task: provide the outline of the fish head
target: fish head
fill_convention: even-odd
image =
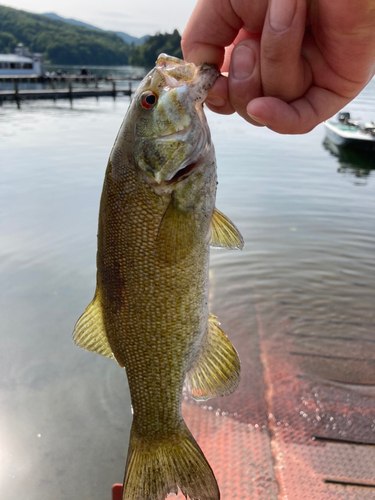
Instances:
[[[135,125],[133,154],[136,166],[148,183],[155,186],[168,185],[187,177],[199,160],[205,157],[211,146],[211,141],[209,129],[203,110],[203,102],[209,90],[219,75],[219,71],[216,66],[205,64],[199,67],[174,57],[162,54],[158,58],[154,69],[147,75],[138,88],[132,104],[132,111]]]

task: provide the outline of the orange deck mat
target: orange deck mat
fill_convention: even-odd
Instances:
[[[201,447],[217,478],[222,500],[375,500],[375,340],[368,334],[362,339],[355,338],[353,343],[345,331],[343,339],[325,335],[325,325],[312,323],[311,332],[300,334],[298,319],[286,315],[282,304],[275,303],[276,313],[270,315],[261,302],[256,300],[253,306],[247,313],[249,325],[239,325],[236,334],[230,338],[241,354],[242,376],[239,388],[233,395],[197,404],[184,395],[183,415],[189,428]],[[121,485],[114,485],[113,500],[121,500]],[[181,493],[170,498],[185,499]]]

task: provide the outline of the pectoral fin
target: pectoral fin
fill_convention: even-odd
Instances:
[[[242,250],[244,245],[244,241],[242,236],[239,231],[230,219],[221,212],[215,207],[213,213],[211,221],[211,236],[210,243],[211,247],[218,248],[238,249]]]
[[[219,327],[219,323],[216,317],[211,314],[209,320],[207,337],[205,343],[201,352],[198,356],[194,365],[189,371],[187,375],[187,380],[188,388],[192,397],[197,400],[206,400],[211,398],[230,394],[237,388],[240,378],[240,362],[237,352],[224,333]]]
[[[193,249],[195,240],[197,236],[196,223],[193,210],[186,210],[182,211],[177,205],[173,197],[172,197],[164,214],[159,227],[156,243],[156,250],[159,259],[169,264],[175,264],[186,258]]]
[[[109,358],[115,359],[108,341],[105,330],[102,313],[102,309],[99,298],[100,294],[97,289],[93,301],[91,302],[77,322],[73,334],[73,339],[76,345],[82,348]]]

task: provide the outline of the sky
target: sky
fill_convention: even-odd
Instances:
[[[139,37],[148,34],[152,35],[159,31],[164,32],[171,32],[176,28],[182,33],[197,0],[104,0],[26,0],[2,0],[1,4],[10,7],[36,13],[42,13],[53,12],[63,17],[76,19],[107,30],[122,31],[131,35]]]

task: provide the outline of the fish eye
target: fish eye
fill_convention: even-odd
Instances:
[[[156,104],[157,100],[157,98],[156,94],[150,91],[146,92],[141,95],[141,104],[143,108],[148,109],[152,107]]]

